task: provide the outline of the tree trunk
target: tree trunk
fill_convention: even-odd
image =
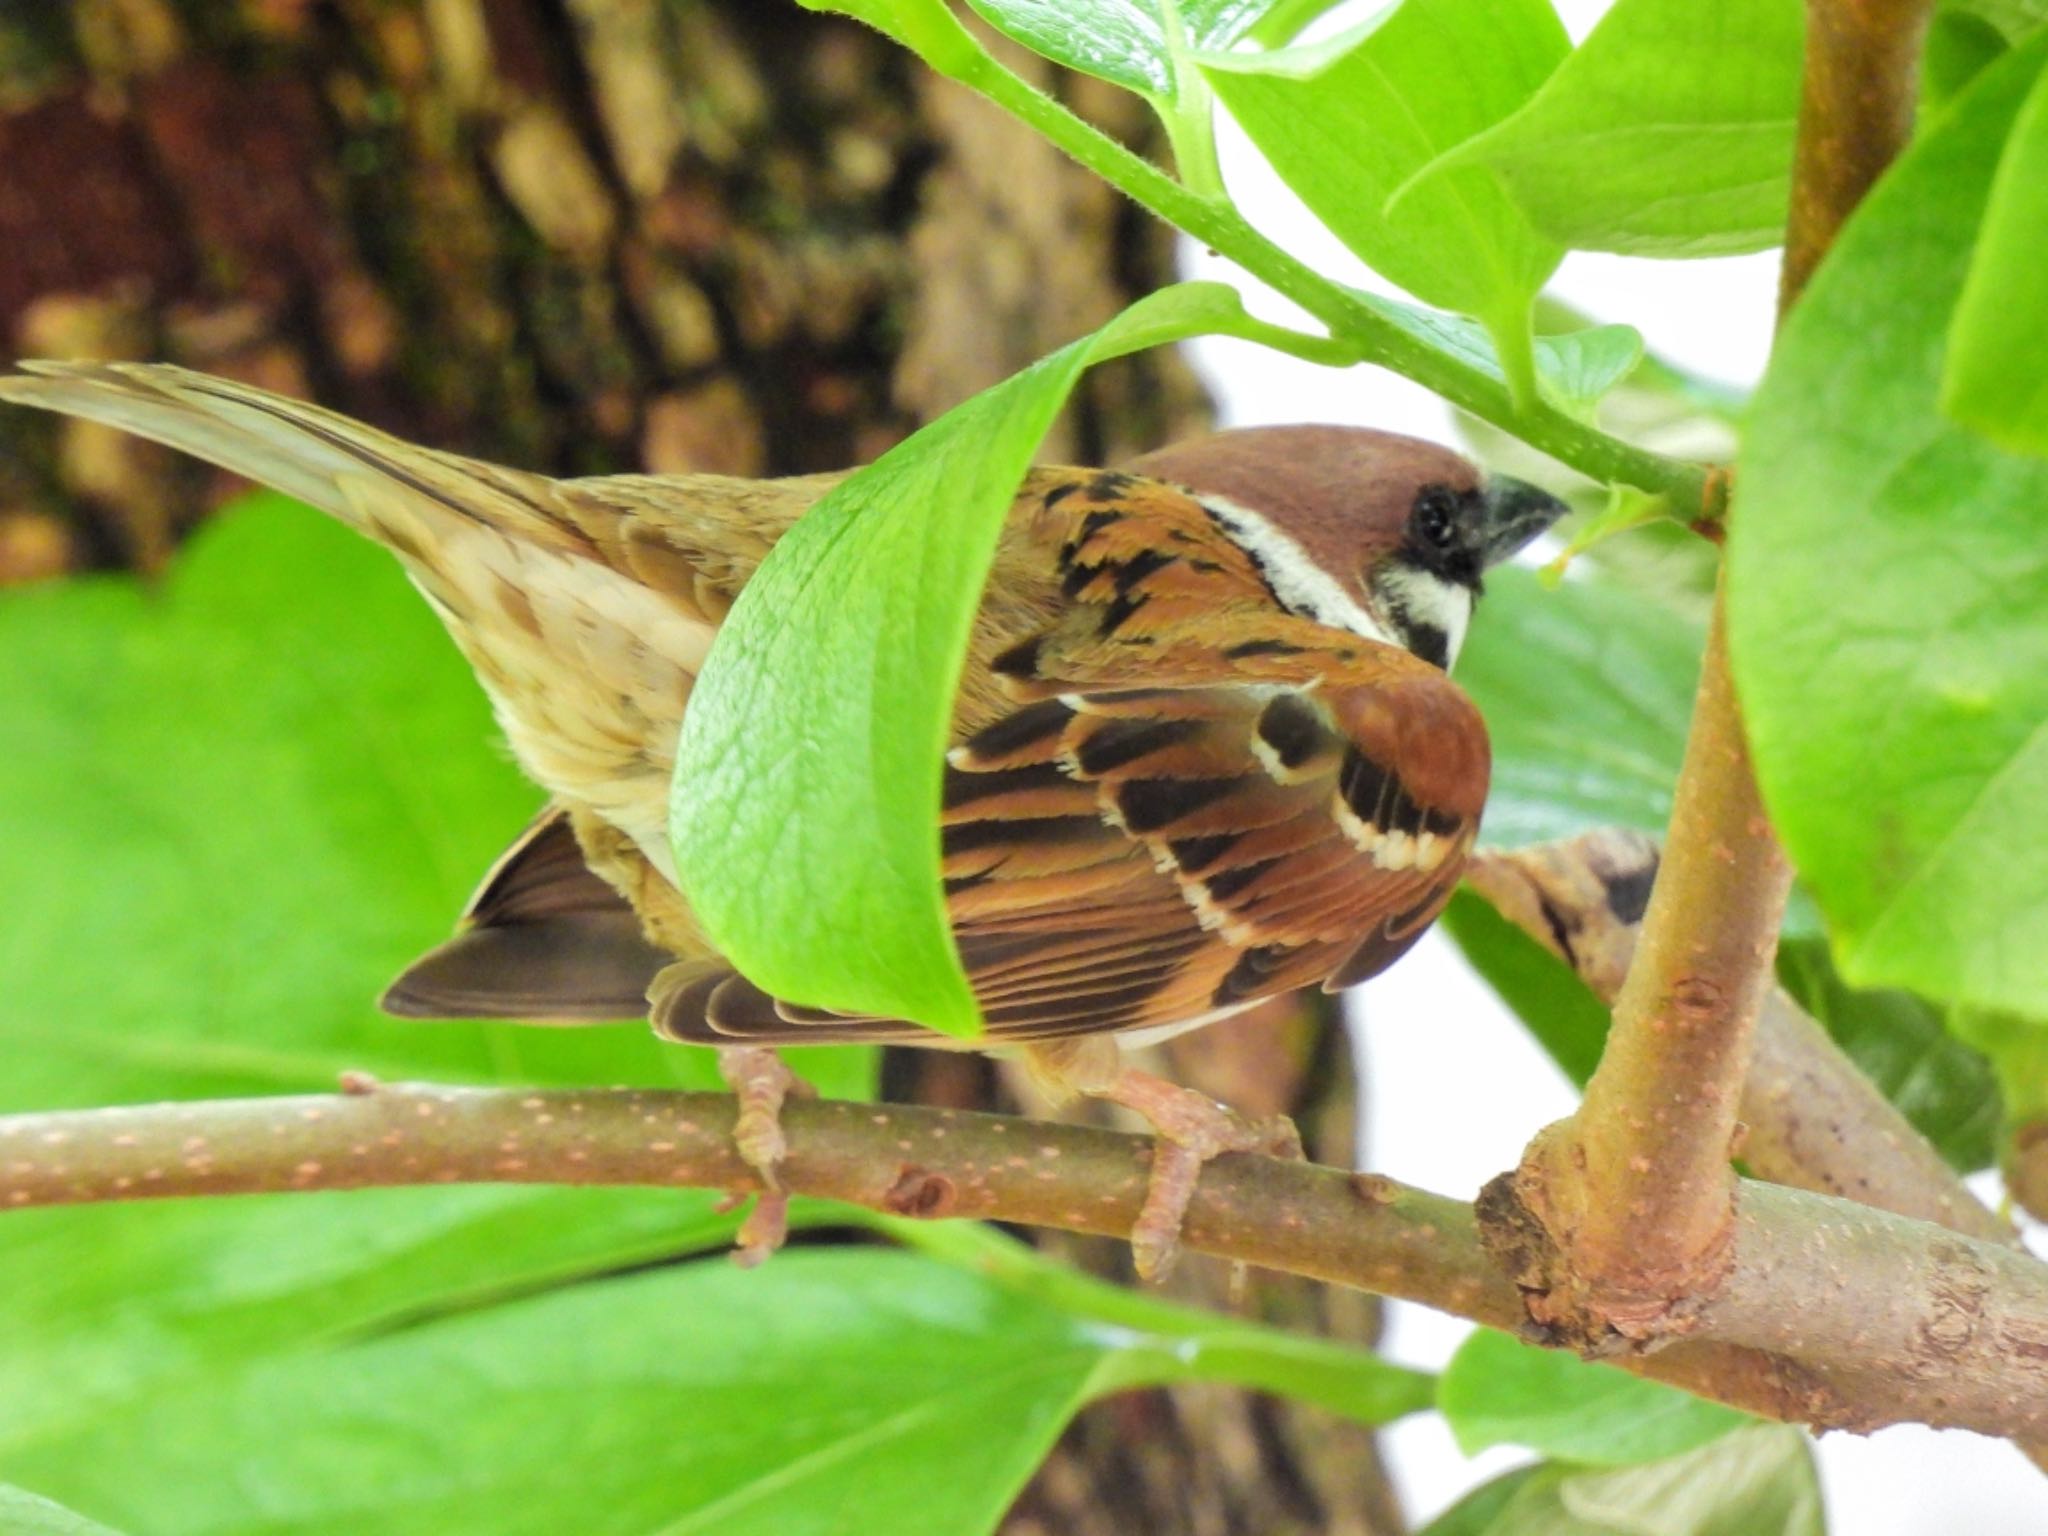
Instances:
[[[933,415],[1100,322],[1173,275],[1170,236],[987,103],[929,75],[876,32],[769,0],[77,0],[0,9],[0,343],[11,355],[164,359],[304,395],[433,445],[559,474],[624,470],[798,473],[867,461]],[[1011,1519],[1014,1530],[1381,1532],[1393,1523],[1367,1434],[1306,1411],[1214,1388],[1122,1396],[1083,1415]],[[155,568],[203,511],[236,489],[226,477],[105,429],[10,411],[0,418],[0,585],[97,565]],[[1042,452],[1046,459],[1110,463],[1205,424],[1206,400],[1178,357],[1156,351],[1093,370]],[[1348,1082],[1348,1068],[1305,1076],[1306,1048],[1240,1026],[1222,1094],[1251,1109],[1297,1107],[1306,1084]],[[1256,1287],[1260,1304],[1299,1326],[1369,1337],[1374,1319],[1366,1300],[1290,1285]],[[1105,129],[1149,149],[1158,135],[1136,98],[1068,76],[1061,94]],[[926,1090],[993,1093],[992,1076]],[[1119,1270],[1127,1256],[1112,1246],[1080,1257]],[[1189,1264],[1191,1283],[1217,1295],[1215,1276]]]

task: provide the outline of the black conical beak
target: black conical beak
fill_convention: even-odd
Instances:
[[[1490,475],[1484,487],[1485,524],[1482,531],[1481,556],[1483,566],[1491,566],[1513,556],[1570,510],[1564,502],[1535,485],[1503,475]]]

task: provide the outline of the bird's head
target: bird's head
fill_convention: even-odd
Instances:
[[[1485,569],[1520,550],[1568,510],[1555,496],[1522,481],[1483,473],[1460,455],[1436,444],[1387,432],[1344,426],[1284,426],[1233,430],[1181,442],[1135,460],[1129,469],[1186,488],[1256,562],[1278,601],[1301,616],[1398,645],[1446,669],[1461,645]]]

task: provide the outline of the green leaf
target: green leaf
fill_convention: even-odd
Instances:
[[[1259,26],[1277,0],[968,0],[974,10],[999,31],[1048,59],[1157,99],[1170,100],[1178,97],[1191,52],[1226,50]]]
[[[1428,1373],[1397,1366],[1369,1352],[1324,1339],[1174,1303],[1145,1292],[1113,1284],[1044,1257],[1027,1245],[979,1223],[914,1221],[849,1210],[849,1219],[1083,1320],[1173,1343],[1171,1366],[1144,1352],[1131,1352],[1102,1376],[1104,1388],[1122,1371],[1136,1366],[1135,1386],[1169,1379],[1218,1381],[1295,1398],[1375,1427],[1433,1405],[1436,1379]]]
[[[1518,846],[1616,824],[1663,832],[1689,721],[1703,633],[1695,623],[1631,592],[1592,581],[1568,580],[1551,588],[1524,568],[1490,571],[1470,637],[1458,659],[1455,676],[1480,706],[1492,737],[1495,773],[1480,835],[1489,845]]]
[[[1468,890],[1459,890],[1443,914],[1441,924],[1476,971],[1518,1018],[1573,1083],[1583,1088],[1597,1064],[1610,1026],[1610,1011],[1566,963],[1505,918],[1488,901]]]
[[[1775,825],[1829,921],[1843,975],[1855,986],[1901,986],[1935,999],[2036,1015],[2048,1004],[2048,624],[2048,551],[2039,510],[2048,503],[2048,462],[2005,454],[1948,421],[1936,406],[1943,339],[2002,146],[2048,51],[2040,38],[1992,67],[1892,168],[1853,217],[1787,324],[1757,398],[1739,477],[1744,501],[1728,543],[1730,646],[1762,788]]]
[[[1755,1420],[1746,1414],[1604,1364],[1586,1361],[1561,1351],[1534,1347],[1495,1330],[1482,1328],[1471,1334],[1453,1357],[1438,1384],[1437,1403],[1467,1456],[1494,1445],[1519,1444],[1560,1460],[1589,1465],[1618,1466],[1652,1461],[1690,1451]]]
[[[1591,1470],[1552,1462],[1519,1469],[1474,1492],[1420,1536],[1825,1536],[1820,1494],[1809,1444],[1801,1431],[1779,1424],[1736,1430],[1684,1455],[1622,1468]]]
[[[1423,165],[1519,108],[1566,55],[1570,44],[1548,0],[1407,0],[1396,8],[1329,42],[1259,55],[1214,55],[1201,61],[1217,94],[1285,181],[1335,234],[1373,269],[1427,303],[1477,316],[1493,335],[1518,395],[1532,389],[1530,303],[1561,257],[1560,247],[1535,233],[1485,170],[1453,171],[1389,202]]]
[[[1798,0],[1727,0],[1708,6],[1692,0],[1618,0],[1583,43],[1518,112],[1445,153],[1417,177],[1415,196],[1443,177],[1491,170],[1533,225],[1551,240],[1576,248],[1670,257],[1719,255],[1767,248],[1783,240],[1803,53],[1803,9]]]
[[[1645,355],[1642,334],[1632,326],[1610,324],[1595,326],[1537,338],[1538,375],[1554,402],[1589,420],[1594,406],[1637,367]]]
[[[2043,232],[2048,229],[2048,74],[2041,74],[2012,126],[1991,190],[1967,275],[1950,326],[1941,401],[1944,411],[2011,452],[2048,456],[2048,372],[2040,364],[2048,348],[2048,265],[2041,260]]]
[[[936,810],[955,685],[997,533],[1040,440],[1078,376],[1090,363],[1207,331],[1270,340],[1277,332],[1246,317],[1232,288],[1191,282],[1151,295],[1099,330],[948,412],[832,491],[777,544],[724,623],[691,701],[680,743],[670,818],[678,869],[704,929],[751,979],[770,992],[816,1007],[907,1018],[956,1034],[974,1034],[979,1018],[948,929],[941,893]]]
[[[2013,1014],[1958,1008],[1949,1017],[1951,1031],[1986,1058],[2004,1099],[2006,1124],[2022,1125],[2048,1117],[2048,1022]],[[1997,1097],[1987,1094],[1995,1111]]]
[[[105,577],[0,594],[1,801],[9,807],[0,878],[23,896],[0,927],[0,1106],[8,1109],[330,1089],[344,1067],[400,1078],[516,1083],[712,1084],[709,1054],[660,1045],[643,1025],[570,1031],[384,1019],[372,1001],[400,964],[445,935],[477,875],[527,819],[538,797],[504,763],[484,700],[446,636],[388,557],[310,510],[262,497],[208,524],[157,586]],[[731,1229],[704,1193],[506,1186],[23,1211],[6,1215],[0,1264],[0,1446],[15,1446],[176,1379],[282,1348],[715,1242]],[[872,1071],[872,1053],[813,1053],[833,1092],[859,1092]]]
[[[1777,968],[1780,981],[1807,1012],[1819,1020],[1858,1067],[1939,1151],[1951,1165],[1966,1173],[1992,1164],[2001,1114],[1998,1086],[1986,1057],[1951,1035],[1941,1011],[1912,993],[1890,989],[1855,989],[1844,982],[1829,958],[1825,942],[1817,938],[1787,939],[1780,943]]]
[[[698,1250],[727,1240],[732,1227],[706,1192],[501,1186],[296,1194],[228,1201],[186,1201],[22,1211],[7,1214],[0,1280],[11,1303],[0,1325],[0,1462],[75,1427],[125,1413],[134,1403],[278,1356],[398,1327],[420,1317],[480,1306],[542,1286]]]
[[[1582,416],[1588,416],[1597,402],[1642,363],[1643,339],[1633,326],[1605,324],[1574,327],[1534,337],[1534,362],[1537,378],[1545,395],[1564,408]],[[1466,318],[1360,290],[1352,290],[1353,297],[1429,347],[1446,352],[1497,379],[1507,381],[1499,353],[1485,327]]]
[[[1570,1473],[1556,1483],[1556,1503],[1563,1513],[1586,1528],[1632,1536],[1824,1536],[1823,1511],[1810,1443],[1802,1431],[1786,1425],[1759,1425],[1729,1433],[1688,1454],[1628,1468]]]
[[[1564,549],[1541,569],[1546,580],[1561,580],[1573,561],[1621,536],[1670,520],[1670,508],[1664,499],[1618,484],[1610,487],[1603,505],[1574,517]]]
[[[1557,1470],[1539,1463],[1517,1468],[1475,1488],[1419,1532],[1416,1536],[1485,1536],[1501,1530],[1498,1522],[1503,1512],[1529,1482],[1538,1479],[1554,1480]],[[1540,1536],[1531,1532],[1511,1533],[1502,1531],[1500,1536]]]
[[[156,588],[105,577],[0,595],[0,709],[10,748],[0,755],[0,802],[9,808],[9,835],[0,841],[0,882],[24,894],[0,929],[0,1039],[8,1051],[0,1106],[26,1108],[227,1094],[327,1090],[343,1069],[457,1082],[714,1084],[708,1053],[662,1045],[643,1027],[546,1031],[501,1024],[424,1024],[381,1017],[374,1000],[399,967],[448,935],[475,880],[531,816],[541,796],[506,764],[482,693],[447,637],[389,557],[312,511],[264,495],[208,525]],[[832,1070],[836,1091],[858,1090],[871,1069],[866,1056],[806,1058]]]
[[[15,1487],[0,1486],[0,1532],[8,1536],[119,1536],[108,1527],[87,1519],[43,1498]]]
[[[641,1273],[344,1340],[158,1391],[120,1412],[0,1454],[0,1464],[106,1518],[140,1524],[157,1536],[436,1536],[471,1530],[499,1536],[644,1536],[647,1531],[798,1536],[858,1528],[943,1536],[990,1530],[1074,1410],[1108,1390],[1191,1377],[1184,1337],[1078,1317],[998,1280],[896,1251],[790,1251],[754,1273],[712,1260]]]
[[[1990,22],[1962,8],[1951,7],[1937,12],[1931,21],[1921,65],[1919,117],[1930,120],[1960,94],[1981,71],[2010,48],[2008,38]]]
[[[2013,43],[2024,42],[2048,23],[2048,4],[2041,0],[1946,0],[1937,14],[1937,20],[1952,15],[1974,16],[1990,24]]]

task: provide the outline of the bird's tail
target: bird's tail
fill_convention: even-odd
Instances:
[[[402,501],[416,511],[428,507],[543,542],[559,541],[562,531],[547,509],[548,481],[415,446],[337,413],[233,381],[164,364],[26,361],[18,374],[0,375],[0,400],[104,423],[186,452],[324,510],[373,537],[390,543],[394,530],[376,515],[376,507]]]

